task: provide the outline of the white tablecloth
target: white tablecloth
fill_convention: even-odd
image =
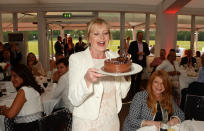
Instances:
[[[204,121],[197,121],[191,120],[187,120],[185,121],[180,124],[176,125],[170,128],[174,129],[174,131],[204,131]],[[151,126],[147,127],[143,127],[137,130],[138,131],[157,131],[157,127],[156,129],[155,126]]]
[[[43,104],[44,111],[47,115],[50,114],[59,100],[55,99],[52,99],[52,92],[55,87],[51,82],[46,89],[45,87],[45,92],[41,95],[41,99]],[[1,97],[0,98],[0,105],[7,105],[5,106],[10,107],[12,103],[16,96],[17,92],[13,92],[16,90],[12,90],[15,88],[13,87],[8,87],[6,88],[8,92],[5,93],[7,94]],[[4,124],[4,116],[0,115],[0,131],[5,131]],[[0,84],[1,86],[1,81]],[[7,89],[10,88],[12,89]]]
[[[179,75],[180,88],[181,90],[185,88],[188,88],[189,84],[195,81],[197,81],[198,77],[196,76],[197,77],[189,76],[186,74],[188,73],[182,70],[180,71],[181,73],[180,77]]]

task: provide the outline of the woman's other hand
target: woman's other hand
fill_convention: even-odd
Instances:
[[[168,122],[167,124],[171,126],[173,126],[180,123],[180,120],[177,118],[175,117],[169,121]]]
[[[98,73],[98,70],[94,68],[89,68],[86,73],[84,77],[86,81],[86,82],[88,88],[90,84],[96,82],[97,82],[100,77],[105,76],[102,74]]]

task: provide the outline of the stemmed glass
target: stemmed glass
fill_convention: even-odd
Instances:
[[[168,124],[167,126],[168,118],[168,110],[164,109],[166,110],[162,110],[162,125],[160,129],[160,131],[167,131],[168,129]]]
[[[48,85],[48,82],[44,82],[43,85],[46,89]]]
[[[163,123],[167,123],[168,121],[168,110],[166,108],[163,112],[162,118],[163,116],[162,121]]]

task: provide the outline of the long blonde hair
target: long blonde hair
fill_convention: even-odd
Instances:
[[[172,84],[170,78],[168,77],[168,73],[162,70],[158,70],[154,72],[151,76],[148,82],[147,88],[148,96],[147,100],[147,104],[150,109],[152,109],[152,112],[153,116],[155,114],[157,110],[155,104],[156,106],[156,102],[157,102],[153,93],[152,86],[154,79],[157,77],[161,78],[163,82],[163,85],[165,89],[163,93],[162,94],[162,98],[160,102],[160,104],[163,110],[168,110],[168,114],[172,114],[173,113],[173,109],[171,101],[172,101]]]

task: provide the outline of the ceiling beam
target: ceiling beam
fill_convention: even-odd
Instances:
[[[45,23],[50,24],[87,24],[89,22],[87,21],[48,21]]]
[[[161,2],[162,6],[162,13],[164,11],[172,5],[176,0],[164,0]]]
[[[179,15],[193,15],[200,16],[204,16],[204,8],[184,8],[178,11],[180,12],[176,13]]]
[[[97,16],[94,15],[71,15],[71,17],[69,18],[65,18],[61,15],[46,15],[45,18],[56,18],[69,19],[92,19]]]
[[[165,8],[163,8],[163,12],[167,14],[175,14],[181,9],[188,3],[192,0],[165,0],[163,4],[164,4]],[[167,1],[169,5],[167,6],[165,5],[166,1]],[[169,1],[171,2],[168,2]]]
[[[30,12],[45,11],[52,12],[71,11],[102,11],[119,12],[121,11],[126,12],[143,12],[154,13],[156,8],[156,6],[150,5],[129,4],[111,3],[74,3],[71,3],[67,4],[0,4],[0,13],[19,12]]]

